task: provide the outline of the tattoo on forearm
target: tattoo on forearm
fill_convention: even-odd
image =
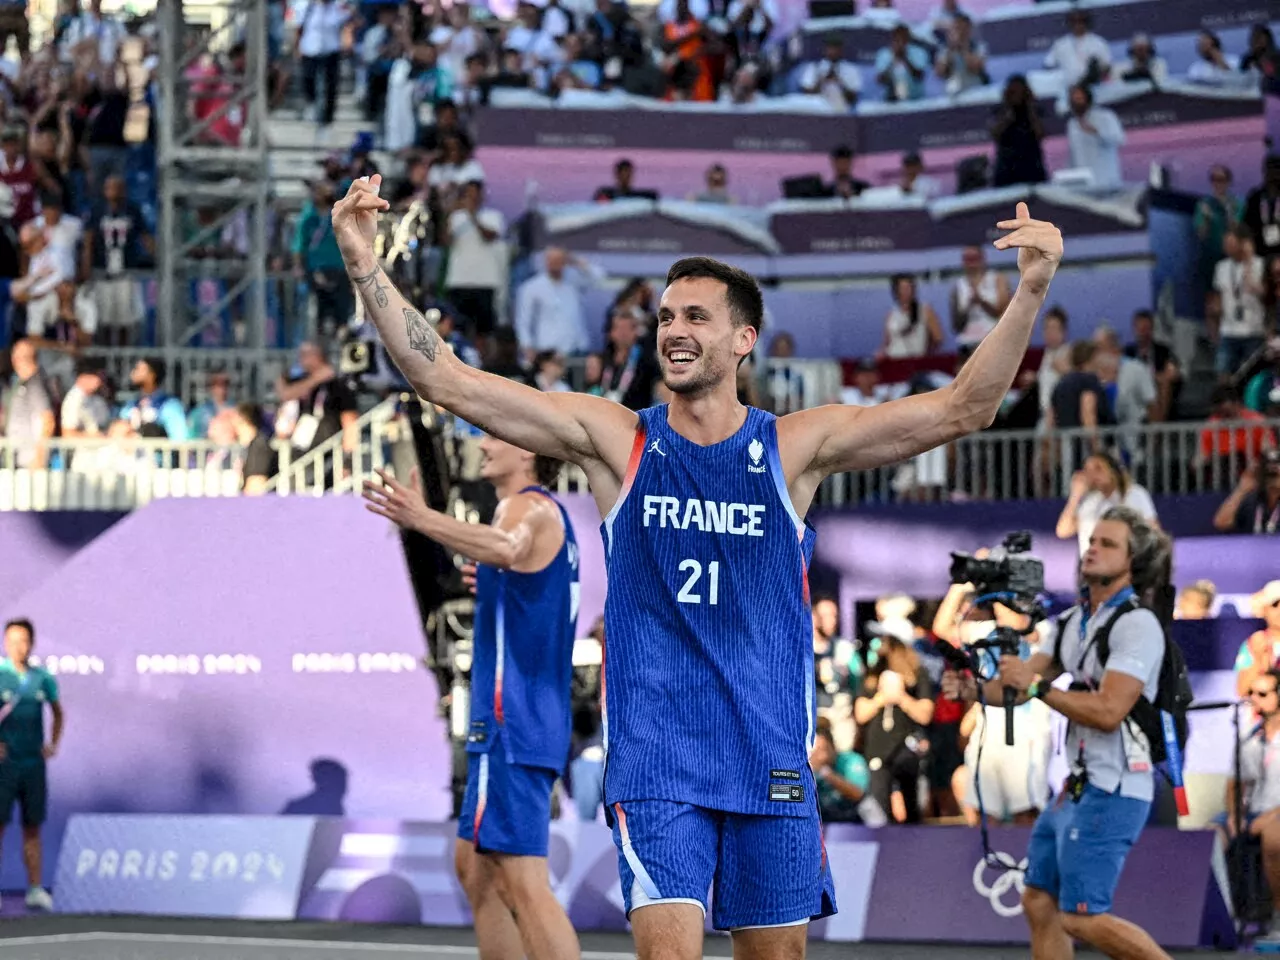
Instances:
[[[381,308],[387,307],[389,302],[385,286],[380,282],[381,272],[380,268],[376,268],[371,273],[358,277],[352,278],[352,282],[362,292],[371,287],[374,300],[377,306]]]
[[[439,347],[440,339],[435,330],[422,314],[410,307],[405,307],[403,311],[405,319],[409,348],[424,355],[429,362],[434,362]]]

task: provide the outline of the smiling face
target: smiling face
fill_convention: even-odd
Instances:
[[[532,474],[533,454],[492,436],[487,435],[481,439],[479,446],[483,457],[479,475],[496,486],[526,473]]]
[[[718,389],[736,390],[735,373],[740,360],[749,354],[756,340],[756,331],[748,325],[734,323],[726,297],[727,287],[723,282],[707,277],[679,279],[664,291],[658,313],[657,345],[664,383],[673,393],[691,397],[706,395]]]

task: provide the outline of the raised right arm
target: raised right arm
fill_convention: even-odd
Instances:
[[[594,488],[610,474],[618,481],[625,474],[638,416],[620,404],[583,394],[542,392],[528,386],[469,367],[455,357],[420,311],[408,303],[383,272],[374,255],[372,241],[379,213],[388,205],[377,194],[380,177],[355,181],[346,197],[334,207],[334,229],[347,271],[390,356],[421,397],[444,408],[497,437],[532,452],[579,464],[586,470]],[[595,489],[598,502],[608,492]]]

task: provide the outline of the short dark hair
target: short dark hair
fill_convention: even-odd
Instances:
[[[630,159],[622,158],[615,163],[614,167],[615,173],[624,169],[634,169],[634,164]]]
[[[236,411],[237,415],[260,431],[263,427],[264,419],[262,407],[256,403],[248,402],[237,404]]]
[[[1140,319],[1146,319],[1154,322],[1154,315],[1152,311],[1142,307],[1134,312],[1132,319],[1135,322]]]
[[[21,628],[27,633],[29,645],[34,646],[35,642],[35,629],[33,624],[28,618],[16,618],[6,621],[4,628],[6,634],[10,628]]]
[[[1094,98],[1091,88],[1086,84],[1080,83],[1071,87],[1069,93],[1073,93],[1077,90],[1081,92],[1085,100],[1086,106],[1092,106],[1094,102]]]
[[[830,155],[831,159],[851,159],[853,156],[853,151],[851,147],[846,144],[841,144],[833,148]]]
[[[152,372],[158,385],[164,382],[167,369],[164,361],[158,357],[150,356],[142,358],[142,361]]]
[[[93,357],[83,357],[76,361],[75,370],[76,377],[83,375],[93,375],[104,376],[106,370],[105,363],[101,358]]]
[[[679,260],[672,265],[665,281],[668,287],[680,280],[706,278],[715,280],[725,285],[726,289],[725,297],[729,307],[731,318],[735,324],[751,326],[759,335],[762,328],[764,308],[761,290],[753,277],[743,270],[708,257],[690,257]]]
[[[534,475],[538,484],[549,489],[555,486],[560,477],[562,466],[562,461],[543,455],[536,455],[534,462]]]
[[[1210,404],[1211,408],[1230,403],[1236,403],[1240,402],[1240,394],[1238,390],[1230,384],[1221,384],[1215,387],[1210,396]]]
[[[1069,323],[1068,316],[1065,309],[1060,305],[1055,304],[1046,311],[1043,319],[1047,320],[1051,317],[1056,317],[1065,331],[1068,327]]]

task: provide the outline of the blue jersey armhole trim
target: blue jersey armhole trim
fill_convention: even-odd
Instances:
[[[776,425],[777,421],[774,417],[769,424],[769,439],[767,452],[770,472],[777,494],[793,523],[799,537],[803,537],[806,527],[806,523],[796,510],[790,496],[780,458]]]

